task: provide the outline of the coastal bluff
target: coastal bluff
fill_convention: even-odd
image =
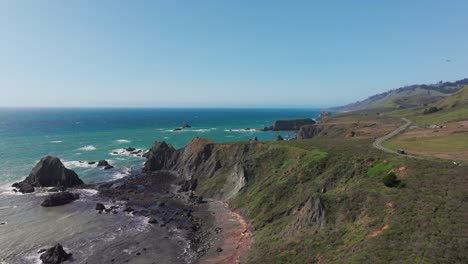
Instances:
[[[58,186],[65,187],[73,187],[84,184],[83,182],[74,171],[66,168],[60,160],[59,158],[51,156],[46,156],[39,161],[32,170],[29,175],[26,179],[20,182],[12,184],[12,186],[19,189],[19,191],[25,193],[30,192],[34,192],[34,187],[54,187]]]
[[[263,128],[263,131],[298,131],[302,126],[307,125],[311,125],[316,123],[313,119],[309,118],[303,118],[299,119],[295,119],[277,120],[273,121],[272,126]]]

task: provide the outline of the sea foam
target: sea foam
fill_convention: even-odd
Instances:
[[[118,143],[129,143],[132,141],[125,139],[119,139],[115,141]]]
[[[96,150],[96,147],[92,145],[86,145],[88,146],[84,146],[78,149],[78,150],[87,151],[92,151]]]

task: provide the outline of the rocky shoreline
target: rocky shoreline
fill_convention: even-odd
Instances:
[[[172,150],[170,145],[159,144],[151,153],[146,155],[147,161],[143,170],[120,179],[111,181],[91,184],[86,184],[71,170],[65,168],[58,158],[49,156],[42,159],[33,169],[28,177],[23,181],[12,185],[20,192],[44,191],[43,187],[49,187],[46,192],[53,192],[45,197],[41,205],[45,207],[59,206],[71,203],[80,197],[77,193],[81,189],[93,189],[97,191],[95,198],[96,204],[96,214],[104,214],[121,215],[127,217],[144,217],[148,225],[153,226],[156,233],[163,228],[167,234],[176,232],[182,239],[179,244],[186,243],[179,259],[180,263],[221,263],[218,259],[239,259],[241,252],[243,255],[250,246],[250,232],[246,229],[245,224],[239,224],[237,233],[249,241],[245,245],[233,247],[238,238],[233,238],[225,232],[233,232],[232,223],[219,221],[216,217],[234,215],[222,202],[201,197],[195,193],[196,181],[183,181],[175,171],[164,170],[165,165],[158,164],[157,154],[161,156],[170,155]],[[67,241],[50,241],[50,245],[56,245],[48,249],[41,249],[38,253],[43,263],[61,263],[69,258],[73,252],[69,252],[65,254],[60,243],[66,246]],[[128,256],[123,262],[111,256],[104,258],[114,263],[123,263],[138,259],[147,252],[158,250],[147,243],[145,247],[136,247],[133,256]],[[138,244],[144,241],[125,241],[129,244]],[[229,221],[235,221],[239,218],[234,218]],[[98,259],[91,255],[91,259]],[[232,242],[223,242],[230,239]],[[148,263],[145,261],[137,263]],[[168,235],[166,239],[171,239]]]

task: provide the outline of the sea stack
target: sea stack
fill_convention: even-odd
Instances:
[[[29,187],[29,186],[38,187],[53,187],[58,186],[67,187],[74,187],[83,184],[83,182],[74,171],[66,168],[60,160],[59,158],[51,156],[46,156],[40,160],[32,170],[28,177],[21,182],[13,184],[13,187],[17,187],[20,191],[24,190],[23,186]],[[30,188],[26,189],[30,192]]]

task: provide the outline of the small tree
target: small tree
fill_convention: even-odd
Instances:
[[[382,180],[385,186],[392,188],[395,187],[399,187],[402,181],[398,180],[397,175],[393,172],[391,172],[384,176]]]

